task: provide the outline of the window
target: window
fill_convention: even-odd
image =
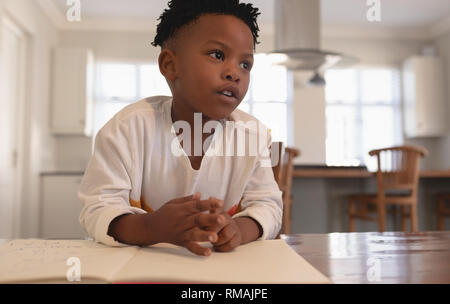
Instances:
[[[98,132],[103,125],[124,107],[145,97],[157,95],[163,95],[172,96],[165,79],[161,74],[157,64],[99,63],[97,67],[97,79],[95,96],[94,135]],[[247,94],[238,108],[258,118],[271,129],[272,140],[287,142],[288,138],[288,124],[291,120],[289,116],[290,110],[290,92],[289,83],[290,75],[284,67],[272,66],[266,55],[257,53],[251,75],[251,81]]]
[[[401,143],[400,96],[399,71],[391,68],[359,68],[357,69],[335,70],[328,70],[325,75],[326,81],[326,114],[327,128],[326,151],[327,165],[348,166],[366,165],[371,172],[377,169],[376,160],[367,154],[372,149],[390,146]]]
[[[254,116],[271,129],[272,141],[281,141],[289,144],[292,137],[287,130],[292,130],[290,113],[292,113],[291,108],[292,77],[285,67],[272,65],[271,61],[267,55],[263,54],[256,54],[254,57],[254,64],[251,74],[251,82],[246,96],[238,108]]]
[[[172,96],[165,79],[161,74],[157,64],[133,64],[111,63],[99,63],[97,67],[97,76],[95,96],[94,126],[94,135],[100,130],[102,126],[118,112],[126,106],[146,97],[156,95],[165,95]]]

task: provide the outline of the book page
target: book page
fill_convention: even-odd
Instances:
[[[69,258],[77,258],[79,261],[81,282],[89,280],[90,282],[95,281],[110,282],[114,274],[136,254],[138,248],[133,246],[125,247],[109,247],[92,241],[82,240],[48,240],[26,239],[16,239],[0,246],[0,283],[27,282],[43,282],[47,281],[68,282],[67,278],[67,274],[71,267],[76,266],[72,259],[68,265],[67,263]],[[73,277],[73,272],[71,272],[71,277]]]
[[[115,275],[113,282],[131,282],[135,281],[148,282],[210,283],[248,283],[263,284],[267,283],[282,284],[317,283],[331,283],[329,279],[319,272],[300,256],[282,240],[254,241],[238,247],[233,252],[214,252],[208,257],[194,255],[185,248],[163,243],[140,249],[134,258]]]

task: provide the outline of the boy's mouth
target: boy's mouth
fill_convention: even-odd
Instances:
[[[218,94],[220,100],[225,103],[228,104],[233,105],[237,103],[237,99],[235,95],[232,92],[228,91],[221,91],[216,93]]]
[[[218,92],[229,97],[234,97],[233,93],[229,91],[221,91],[223,92]]]
[[[228,97],[238,99],[239,97],[239,89],[236,87],[232,86],[228,86],[218,91],[217,93]]]

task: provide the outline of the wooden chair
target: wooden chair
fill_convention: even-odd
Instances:
[[[376,173],[377,193],[373,195],[367,194],[351,195],[349,198],[349,229],[351,232],[355,230],[355,218],[378,222],[378,228],[380,232],[384,232],[386,225],[386,205],[397,205],[401,206],[401,220],[402,230],[406,232],[406,219],[409,217],[411,221],[411,229],[414,233],[418,230],[417,209],[417,194],[419,175],[419,164],[420,158],[426,156],[428,152],[422,148],[410,146],[400,146],[369,151],[369,155],[377,157],[377,162],[378,168]],[[377,215],[376,217],[369,216],[369,206],[375,206]],[[408,193],[389,193],[393,191],[405,191]],[[359,209],[355,208],[358,203]]]
[[[450,202],[450,193],[441,193],[437,195],[438,208],[437,209],[437,214],[438,230],[444,230],[444,225],[445,217],[450,217],[450,208],[445,207],[445,202],[448,201]]]
[[[275,179],[279,187],[282,192],[283,204],[283,209],[282,228],[280,233],[287,234],[291,232],[291,223],[292,219],[291,214],[291,209],[293,201],[293,196],[291,195],[291,191],[293,176],[293,162],[294,158],[300,156],[300,152],[297,148],[288,147],[284,148],[284,153],[282,153],[283,149],[283,142],[274,142],[274,148],[278,150],[279,160],[276,166],[272,166],[273,170]]]
[[[276,152],[278,156],[278,160],[275,165],[272,166],[273,171],[275,180],[276,181],[278,185],[280,185],[280,181],[281,175],[280,177],[281,167],[281,163],[283,152],[283,143],[281,142],[273,142],[271,148],[271,158],[272,156],[272,151],[276,151]]]

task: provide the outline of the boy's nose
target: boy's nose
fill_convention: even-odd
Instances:
[[[224,77],[228,80],[234,81],[238,81],[239,79],[239,77],[237,73],[229,71],[228,71],[225,73],[226,77]]]
[[[234,65],[235,64],[227,63],[222,72],[222,75],[226,80],[237,81],[239,80],[239,75],[238,71]]]
[[[227,75],[226,77],[228,80],[232,80],[235,78],[231,75]]]

